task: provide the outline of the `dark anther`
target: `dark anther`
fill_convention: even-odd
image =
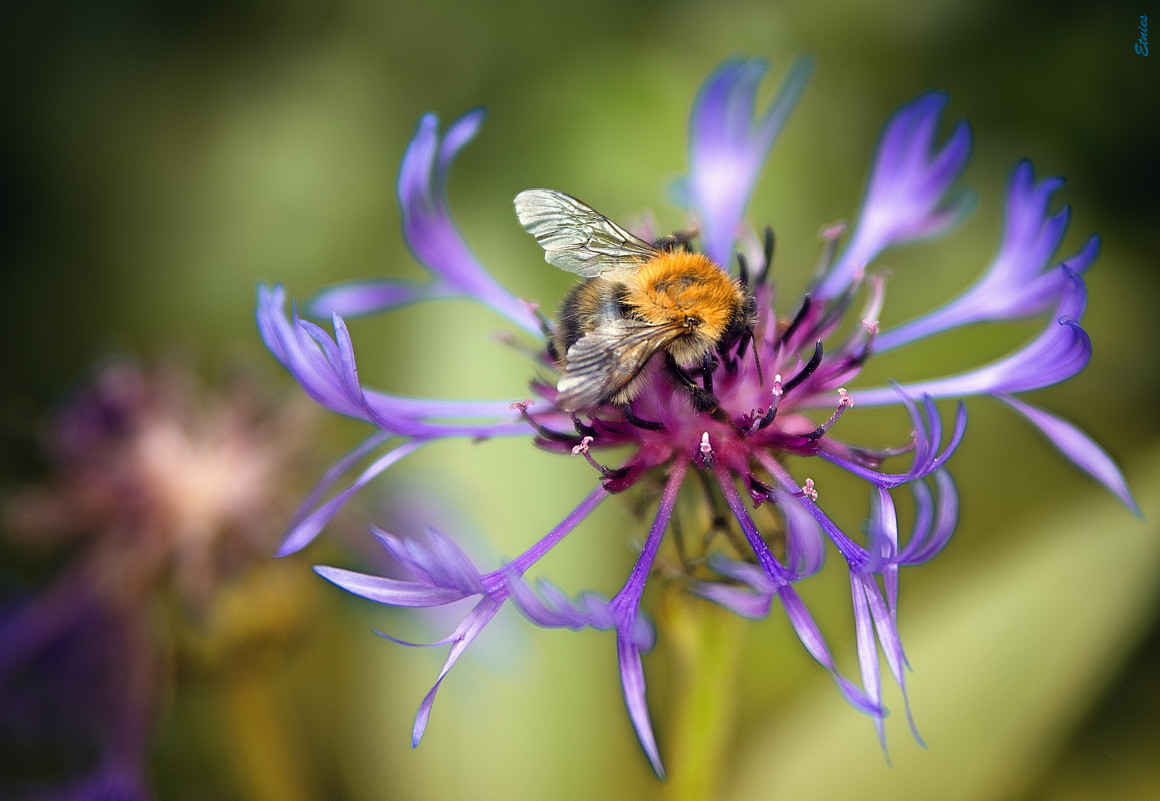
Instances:
[[[626,421],[635,427],[647,430],[663,430],[664,426],[661,423],[644,419],[639,417],[632,411],[631,404],[625,404],[622,408],[624,417]]]
[[[825,433],[828,427],[824,426],[818,426],[816,429],[802,436],[807,442],[812,443],[818,441]]]
[[[623,466],[619,468],[610,468],[603,465],[596,461],[590,453],[591,437],[584,437],[572,450],[573,455],[582,455],[589,464],[600,472],[604,479],[610,481],[617,481],[623,479],[630,473],[630,466]]]
[[[867,340],[863,347],[855,357],[853,361],[856,366],[861,366],[866,362],[872,353],[874,342],[874,337],[870,336]]]
[[[753,338],[753,333],[752,329],[747,329],[742,331],[737,343],[735,353],[735,357],[727,356],[726,365],[730,372],[735,372],[737,366],[736,362],[744,358],[746,350]]]
[[[581,436],[589,436],[594,438],[599,434],[595,428],[583,423],[575,413],[571,413],[570,416],[576,430]]]
[[[736,352],[737,361],[743,359],[746,351],[750,343],[753,342],[753,355],[754,363],[760,385],[764,386],[764,375],[761,366],[759,352],[759,348],[755,341],[754,332],[751,327],[743,331],[738,341]],[[728,362],[731,373],[736,369],[732,359]]]
[[[735,354],[736,359],[740,360],[744,358],[747,349],[753,338],[754,333],[752,328],[747,328],[742,331],[738,339]]]
[[[751,474],[748,474],[747,479],[751,489],[755,490],[768,497],[772,495],[773,489],[771,485],[767,484]]]
[[[756,285],[763,285],[767,280],[771,269],[775,243],[775,239],[773,229],[768,226],[764,229],[763,247],[763,251],[765,262],[756,280]]]
[[[527,410],[526,405],[520,404],[519,409],[523,418],[535,429],[539,436],[546,440],[550,441],[568,443],[574,445],[580,442],[575,436],[556,431],[548,428],[532,418]]]
[[[850,446],[849,451],[851,456],[855,462],[861,465],[873,469],[879,469],[888,455],[893,455],[892,451],[877,451],[866,448],[855,446]]]
[[[533,313],[539,325],[541,332],[550,344],[553,337],[552,329],[550,320],[544,315],[537,305],[532,306]]]
[[[844,359],[842,363],[856,370],[862,366],[870,355],[870,349],[865,347],[860,352]]]
[[[739,270],[739,282],[743,288],[749,286],[749,267],[746,258],[742,252],[738,250],[737,255]]]
[[[783,385],[783,394],[787,394],[793,389],[809,377],[814,372],[821,362],[823,354],[823,346],[820,340],[816,344],[814,354],[801,371],[788,382]]]
[[[752,474],[746,476],[747,489],[756,506],[765,501],[774,499],[774,494],[773,487],[762,481]]]
[[[778,338],[777,345],[779,346],[786,341],[797,329],[802,323],[812,306],[812,300],[810,294],[804,294],[801,306],[791,322]]]
[[[769,426],[774,420],[777,412],[778,404],[775,398],[775,400],[768,411],[758,424],[755,430],[759,431]]]

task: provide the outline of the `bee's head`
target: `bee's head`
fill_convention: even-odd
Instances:
[[[730,349],[743,337],[747,335],[751,336],[756,323],[756,303],[752,294],[747,291],[743,290],[740,301],[732,310],[727,326],[718,343],[718,350],[723,351]]]
[[[757,302],[749,280],[748,265],[743,255],[738,252],[739,270],[739,284],[741,299],[733,314],[728,327],[718,346],[718,351],[723,356],[736,345],[736,354],[739,359],[744,356],[745,350],[752,341],[757,320]],[[760,383],[763,381],[757,346],[753,347],[753,355]]]

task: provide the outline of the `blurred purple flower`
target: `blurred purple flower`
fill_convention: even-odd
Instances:
[[[173,645],[158,633],[191,623],[220,648],[210,635],[243,638],[238,632],[209,631],[221,587],[260,566],[264,582],[274,575],[294,576],[291,566],[271,572],[268,557],[278,533],[273,520],[285,519],[287,470],[305,454],[316,411],[301,402],[268,409],[251,386],[238,384],[230,396],[211,396],[183,371],[172,367],[149,372],[125,361],[101,368],[94,381],[60,410],[47,430],[51,480],[24,488],[3,497],[3,527],[13,545],[38,553],[67,546],[63,567],[44,587],[8,593],[0,599],[0,797],[17,799],[150,799],[146,762],[155,718],[168,689]],[[157,625],[176,608],[189,616]],[[248,636],[269,636],[262,622]],[[248,612],[260,615],[252,595]]]
[[[282,287],[258,287],[257,321],[266,345],[315,400],[333,411],[367,421],[377,429],[324,476],[288,531],[281,553],[294,551],[313,539],[351,493],[413,450],[446,437],[531,436],[542,449],[586,458],[598,472],[599,486],[551,532],[506,566],[480,573],[445,535],[433,533],[425,545],[378,533],[408,579],[384,578],[321,566],[317,572],[349,591],[392,606],[436,606],[469,597],[480,599],[457,629],[436,643],[452,646],[447,661],[415,720],[414,743],[424,731],[438,685],[467,646],[507,600],[539,626],[615,630],[626,707],[644,750],[659,776],[663,770],[648,711],[640,656],[656,639],[639,603],[690,468],[718,486],[741,537],[708,553],[703,564],[683,564],[686,588],[747,618],[764,617],[777,599],[807,650],[831,674],[849,703],[872,717],[885,746],[878,650],[905,696],[906,658],[897,632],[898,568],[931,559],[946,545],[957,523],[958,495],[945,465],[966,431],[965,396],[992,395],[1021,413],[1069,458],[1136,509],[1115,462],[1072,424],[1015,399],[1011,394],[1058,383],[1085,367],[1091,344],[1080,324],[1086,295],[1082,275],[1097,255],[1097,237],[1069,259],[1055,260],[1069,213],[1048,214],[1048,202],[1060,179],[1036,180],[1029,162],[1017,165],[1008,190],[1005,233],[998,254],[981,279],[956,300],[910,324],[879,331],[886,278],[868,267],[888,247],[944,234],[972,208],[971,194],[951,191],[970,152],[970,129],[961,121],[941,146],[935,140],[946,95],[928,92],[895,112],[883,132],[857,223],[844,250],[835,258],[841,229],[827,229],[828,253],[812,285],[787,317],[778,317],[769,275],[773,236],[767,233],[764,252],[738,262],[758,261],[753,289],[758,310],[753,342],[761,368],[739,348],[726,351],[708,376],[721,408],[711,415],[694,411],[687,392],[654,373],[628,409],[608,404],[576,416],[556,407],[554,386],[534,380],[535,400],[509,403],[413,399],[364,388],[357,378],[353,345],[341,314],[386,310],[404,302],[460,295],[476,298],[539,339],[541,330],[529,308],[493,281],[464,244],[446,206],[445,184],[451,160],[476,132],[483,115],[475,110],[451,125],[440,141],[434,116],[424,116],[402,163],[399,181],[405,237],[433,281],[415,290],[387,280],[329,289],[309,307],[331,316],[335,336],[290,313]],[[760,61],[735,60],[718,67],[696,96],[690,124],[689,173],[677,182],[676,195],[698,221],[704,250],[724,264],[737,243],[759,241],[744,221],[745,207],[770,148],[804,89],[812,65],[799,59],[766,112],[756,110],[756,93],[767,66]],[[634,569],[611,600],[587,592],[573,599],[550,583],[525,584],[524,574],[609,494],[623,491],[650,474],[664,476],[658,509]],[[870,356],[969,323],[1031,317],[1050,312],[1038,337],[998,362],[949,378],[846,391]],[[840,673],[825,639],[793,585],[821,568],[828,540],[848,567],[862,686]],[[811,456],[836,465],[869,483],[871,508],[864,538],[854,540],[823,511],[813,479],[798,477]],[[895,448],[871,449],[835,437],[836,423],[852,406],[899,406],[909,418],[910,439]],[[900,532],[893,491],[905,484],[915,504],[913,524]],[[762,534],[749,509],[766,503],[777,512],[782,526]],[[330,500],[321,501],[340,478],[373,453],[380,454]],[[616,468],[600,464],[592,453],[617,446],[630,452]],[[947,431],[936,398],[960,399]],[[554,369],[548,350],[538,345],[536,367]],[[910,455],[900,472],[885,471],[885,462]],[[853,331],[840,339],[835,334],[855,312]],[[866,296],[861,311],[851,311],[858,295]]]

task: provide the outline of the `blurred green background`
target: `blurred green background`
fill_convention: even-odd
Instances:
[[[847,707],[776,609],[767,622],[728,626],[720,702],[723,764],[713,797],[1035,799],[1160,798],[1160,594],[1157,279],[1154,224],[1160,219],[1157,60],[1133,53],[1145,4],[918,2],[452,3],[256,1],[208,2],[4,3],[0,24],[4,118],[0,131],[0,260],[0,407],[5,485],[36,478],[32,422],[111,352],[154,358],[179,352],[211,378],[244,364],[297,392],[263,352],[252,319],[255,283],[281,282],[300,300],[327,284],[376,275],[421,276],[401,240],[394,186],[399,159],[421,113],[434,110],[445,124],[475,105],[489,108],[480,136],[459,157],[450,181],[451,208],[475,253],[512,292],[554,308],[571,279],[547,266],[512,214],[511,197],[528,186],[559,187],[622,219],[651,207],[664,229],[682,225],[664,190],[685,165],[687,113],[700,81],[728,55],[768,57],[767,98],[795,54],[814,53],[818,67],[759,184],[749,219],[778,231],[775,271],[786,312],[813,269],[821,225],[855,214],[880,127],[897,106],[931,87],[950,92],[943,130],[967,117],[975,146],[962,183],[979,191],[979,210],[948,239],[886,254],[892,273],[882,325],[900,322],[952,297],[986,266],[998,241],[1006,177],[1019,158],[1069,180],[1054,202],[1074,208],[1064,255],[1099,231],[1104,245],[1089,278],[1088,328],[1096,349],[1085,373],[1032,399],[1084,427],[1118,459],[1146,514],[1143,522],[1057,456],[1036,434],[996,403],[972,402],[968,437],[951,463],[964,502],[958,534],[937,561],[904,572],[900,625],[911,662],[912,708],[929,750],[912,743],[896,692],[887,726],[894,766],[886,767],[869,721]],[[664,641],[646,660],[650,704],[672,780],[659,784],[642,757],[623,709],[611,636],[536,630],[514,615],[501,619],[445,681],[423,744],[410,749],[411,720],[444,655],[386,644],[371,628],[410,638],[442,636],[451,620],[391,612],[323,585],[313,626],[277,669],[276,694],[302,797],[348,799],[690,797],[673,725],[681,713],[680,653]],[[408,535],[429,519],[458,534],[483,566],[517,553],[553,525],[594,486],[590,467],[509,442],[435,445],[361,493],[362,510],[335,526],[350,548],[324,544],[314,559],[355,566],[367,516]],[[490,337],[504,322],[467,302],[415,307],[352,327],[365,382],[418,396],[525,398],[528,365]],[[182,674],[159,722],[152,773],[160,799],[255,798],[256,757],[239,758],[220,684]],[[616,498],[541,566],[567,589],[617,590],[646,527]],[[1036,328],[1019,326],[947,337],[875,365],[870,380],[932,376],[998,355]],[[847,674],[857,674],[847,584],[836,563],[801,588]],[[854,531],[866,512],[865,490],[837,482],[822,503]],[[867,414],[866,438],[900,436],[901,416]],[[335,455],[362,430],[336,424],[325,431]]]

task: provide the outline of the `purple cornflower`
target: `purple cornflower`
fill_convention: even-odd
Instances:
[[[328,471],[293,521],[280,553],[293,553],[315,537],[352,493],[409,453],[446,437],[526,436],[543,449],[586,458],[595,468],[595,489],[552,530],[509,563],[481,573],[450,538],[433,530],[424,543],[373,530],[409,579],[387,578],[318,566],[320,575],[353,593],[392,606],[435,607],[473,596],[479,600],[454,631],[436,643],[451,646],[447,661],[416,714],[413,743],[424,733],[439,684],[476,636],[508,600],[537,626],[614,630],[628,716],[655,771],[664,775],[649,716],[641,658],[656,636],[639,603],[683,486],[692,473],[728,509],[733,529],[696,558],[685,558],[678,578],[688,590],[748,618],[765,617],[777,599],[808,652],[829,672],[849,702],[872,718],[884,744],[878,649],[905,696],[906,659],[896,626],[900,567],[927,561],[946,545],[957,523],[958,494],[945,465],[966,431],[965,397],[989,394],[1022,414],[1071,460],[1135,509],[1135,504],[1112,458],[1074,425],[1013,396],[1065,380],[1085,367],[1092,347],[1081,322],[1086,296],[1083,275],[1098,253],[1098,236],[1068,258],[1055,258],[1070,213],[1047,211],[1060,178],[1037,180],[1029,162],[1019,163],[1010,178],[1002,244],[983,276],[959,298],[911,323],[880,331],[886,277],[871,266],[887,247],[946,234],[972,208],[971,195],[949,193],[969,155],[970,131],[961,121],[941,145],[936,136],[946,95],[928,92],[902,107],[886,124],[858,219],[844,245],[841,226],[826,229],[824,257],[804,297],[781,303],[768,280],[773,242],[768,228],[763,243],[744,222],[745,208],[772,144],[804,89],[812,64],[800,58],[765,112],[756,109],[756,93],[767,68],[763,61],[727,61],[708,78],[692,107],[689,172],[678,182],[676,195],[697,223],[704,253],[719,265],[729,265],[736,247],[741,277],[748,276],[758,309],[750,357],[744,337],[701,372],[720,405],[713,414],[695,411],[688,388],[674,385],[661,370],[651,372],[629,406],[607,404],[575,414],[557,408],[554,382],[533,379],[534,400],[516,401],[419,400],[365,388],[358,379],[353,344],[342,316],[386,311],[417,300],[468,296],[489,306],[538,342],[535,364],[541,374],[554,368],[535,309],[497,284],[472,255],[451,218],[444,191],[452,158],[477,132],[484,114],[475,109],[454,122],[440,138],[435,116],[424,116],[404,156],[398,186],[406,241],[433,279],[420,285],[387,279],[327,289],[309,305],[313,312],[331,315],[334,334],[287,311],[283,287],[258,287],[257,323],[267,346],[316,401],[334,411],[367,421],[378,429]],[[635,486],[646,476],[661,477],[659,505],[638,559],[621,590],[610,599],[589,592],[574,598],[548,582],[527,585],[524,575],[607,496]],[[862,367],[871,356],[965,324],[1042,317],[1042,332],[997,362],[947,378],[867,388],[855,386]],[[794,584],[820,569],[830,542],[848,566],[861,682],[844,677]],[[850,536],[824,512],[809,466],[811,457],[833,464],[867,481],[871,502],[863,536]],[[899,405],[910,418],[909,437],[894,448],[864,448],[838,438],[839,420],[854,407]],[[905,484],[914,500],[913,523],[900,532],[893,491]],[[324,502],[332,486],[370,455],[377,454],[350,484]],[[616,467],[602,464],[595,454],[612,447],[628,448],[628,456]],[[935,400],[959,398],[952,422],[945,423]],[[752,511],[764,504],[778,523],[759,526]],[[884,466],[904,459],[896,473]]]

